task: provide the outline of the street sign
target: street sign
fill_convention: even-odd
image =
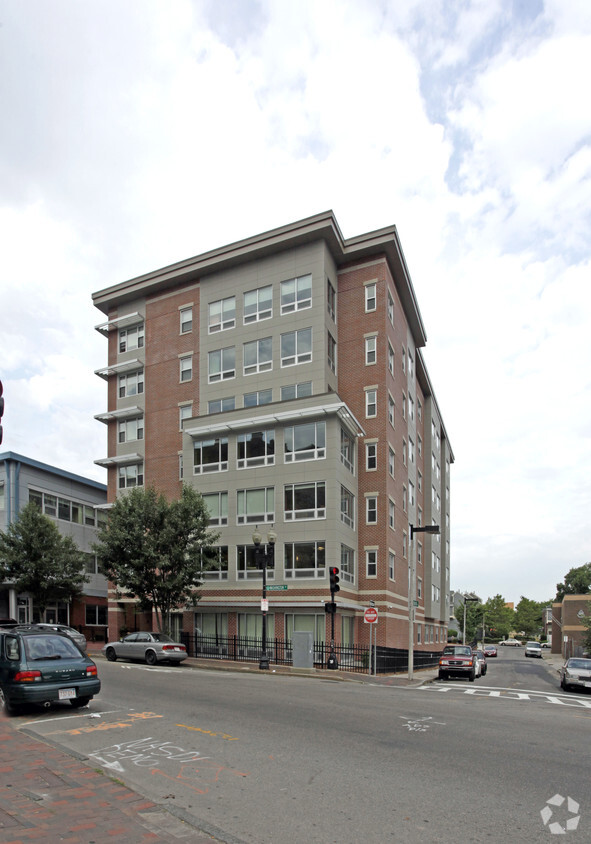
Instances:
[[[373,607],[370,607],[365,610],[364,615],[364,622],[372,624],[378,622],[378,613],[377,609]]]
[[[419,602],[418,600],[414,600],[413,603],[414,607],[418,607],[419,606]]]
[[[274,591],[287,590],[289,586],[285,585],[267,585],[266,587],[267,591]]]
[[[269,608],[269,601],[266,599],[261,599],[261,611],[263,612],[267,612]]]

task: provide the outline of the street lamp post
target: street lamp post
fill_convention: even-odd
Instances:
[[[414,533],[440,534],[440,529],[439,525],[429,525],[416,527],[410,523],[410,545],[409,549],[410,559],[408,597],[409,629],[408,632],[408,679],[413,680],[414,658],[414,634],[415,606],[417,602],[415,598],[416,590],[416,567],[414,539]]]
[[[466,602],[478,602],[479,598],[471,597],[464,596],[464,613],[463,636],[463,645],[466,641]]]
[[[274,566],[274,549],[277,536],[275,532],[271,530],[267,536],[267,540],[268,550],[266,551],[261,547],[262,537],[257,528],[252,537],[255,548],[255,563],[257,567],[262,570],[262,598],[261,602],[262,620],[262,651],[259,664],[259,669],[264,670],[269,670],[269,660],[267,652],[267,625],[266,625],[268,605],[266,595],[266,575],[267,565]]]

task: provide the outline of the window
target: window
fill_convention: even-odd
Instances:
[[[371,471],[377,470],[377,442],[371,443],[366,443],[366,470]]]
[[[261,339],[245,343],[243,347],[243,369],[244,375],[248,375],[268,371],[272,369],[272,337]]]
[[[393,479],[395,472],[395,453],[391,446],[389,446],[388,453],[388,470],[389,474]]]
[[[395,554],[393,551],[389,551],[388,566],[388,575],[390,580],[395,580]]]
[[[0,483],[0,511],[4,510],[5,508],[5,487],[4,483]]]
[[[311,483],[289,484],[284,486],[284,498],[285,520],[311,519],[326,518],[325,499],[325,482],[312,482]]]
[[[350,472],[354,473],[354,439],[345,429],[341,428],[341,461]]]
[[[402,415],[404,419],[406,419],[407,411],[407,401],[406,396],[403,392],[402,403]]]
[[[234,410],[235,408],[235,396],[218,399],[208,401],[208,413],[210,414]]]
[[[208,353],[208,382],[212,383],[236,377],[235,376],[235,347],[227,347],[227,348],[216,350]]]
[[[215,301],[209,304],[208,313],[208,332],[212,333],[233,328],[235,324],[236,307],[235,306],[235,296],[231,296],[220,300]]]
[[[95,511],[93,507],[86,505],[84,507],[84,524],[90,526],[95,526]]]
[[[408,456],[410,463],[414,463],[415,461],[415,446],[413,440],[409,438],[408,445]]]
[[[281,401],[310,396],[312,395],[312,381],[308,381],[297,384],[283,386],[281,389]]]
[[[325,577],[325,540],[320,541],[286,543],[285,548],[284,559],[286,578],[314,578]]]
[[[179,454],[178,455],[178,472],[179,480],[183,481],[184,477],[184,461],[183,454],[181,453]]]
[[[417,478],[418,490],[421,491],[422,491],[422,476],[421,472],[418,472],[417,474]]]
[[[376,335],[371,337],[365,337],[365,365],[371,365],[377,363],[377,339]]]
[[[355,577],[355,553],[353,549],[345,545],[341,544],[341,561],[340,570],[341,568],[340,576],[344,582],[354,583]]]
[[[58,519],[67,521],[71,521],[71,502],[67,499],[58,498]]]
[[[180,370],[180,382],[186,382],[192,380],[192,356],[188,356],[179,358]]]
[[[119,352],[122,353],[144,347],[144,325],[143,324],[130,328],[119,330]]]
[[[202,576],[204,580],[228,580],[228,546],[211,546],[210,553],[202,555],[202,565],[203,567]],[[199,625],[200,631],[205,634],[208,631],[201,625]],[[213,614],[202,614],[202,618],[217,615]]]
[[[341,485],[341,520],[347,525],[352,528],[354,528],[354,509],[355,501],[354,496],[348,489]]]
[[[258,568],[255,556],[255,546],[253,545],[245,545],[237,546],[237,575],[238,579],[258,579],[262,578],[262,570]],[[267,579],[274,579],[274,559],[267,559]],[[263,550],[268,553],[269,546],[264,545]]]
[[[408,355],[408,373],[410,378],[413,378],[414,374],[414,360],[409,350]]]
[[[290,332],[281,335],[281,366],[285,367],[297,364],[308,362],[312,360],[312,329],[308,328]]]
[[[144,424],[143,419],[141,416],[140,418],[123,420],[119,422],[118,429],[118,439],[119,443],[131,442],[144,439]]]
[[[408,495],[406,486],[403,486],[402,495],[402,502],[403,512],[407,512],[407,509]]]
[[[228,492],[203,493],[203,501],[209,513],[209,525],[228,525]]]
[[[389,513],[388,517],[389,521],[389,526],[391,529],[395,529],[395,503],[390,498],[389,503]]]
[[[388,420],[393,427],[395,423],[395,405],[394,400],[390,394],[388,396]]]
[[[410,420],[414,420],[414,401],[413,399],[410,395],[408,398],[408,406],[409,416]]]
[[[365,311],[368,312],[376,310],[376,283],[372,283],[365,286]]]
[[[144,376],[143,369],[135,372],[124,374],[119,376],[119,398],[138,395],[144,393]]]
[[[267,389],[244,394],[244,407],[250,407],[264,405],[272,402],[272,389]]]
[[[281,282],[280,288],[281,300],[281,314],[285,314],[311,307],[312,289],[312,275],[306,275]]]
[[[285,462],[296,462],[306,460],[324,459],[326,455],[326,422],[311,422],[285,428],[284,436]]]
[[[377,556],[378,552],[377,549],[365,550],[366,560],[366,577],[377,577]]]
[[[327,281],[327,306],[328,314],[336,324],[336,292],[330,281]]]
[[[417,597],[418,599],[422,598],[422,579],[418,577],[417,582]]]
[[[237,464],[238,468],[242,468],[269,465],[274,465],[275,461],[275,433],[274,429],[263,430],[239,435],[237,441]]]
[[[365,391],[366,407],[366,418],[371,418],[377,416],[377,389],[369,389]]]
[[[378,499],[377,495],[367,495],[366,498],[366,524],[376,524],[378,519],[377,518],[377,505]]]
[[[118,482],[119,489],[139,487],[139,486],[143,486],[144,481],[143,474],[143,463],[138,464],[133,464],[119,467],[118,477],[119,483]]]
[[[402,350],[401,357],[402,370],[405,374],[406,370],[406,353],[404,347]]]
[[[228,466],[228,439],[224,437],[212,438],[194,442],[194,474],[222,471],[227,470]]]
[[[394,303],[393,298],[389,290],[388,292],[387,309],[388,314],[388,318],[391,324],[394,325]]]
[[[408,453],[407,444],[405,440],[403,440],[402,453],[403,466],[407,466],[407,455]]]
[[[417,400],[417,416],[419,421],[422,421],[422,404],[420,400]]]
[[[180,334],[188,333],[192,331],[192,325],[193,311],[192,307],[185,307],[180,309]]]
[[[237,490],[237,524],[253,524],[269,522],[273,523],[275,520],[274,505],[274,487],[266,487],[262,488]]]
[[[107,607],[103,605],[97,605],[87,604],[85,608],[85,624],[88,626],[107,626]]]
[[[415,502],[415,488],[413,482],[409,481],[409,503],[411,507],[414,506]]]
[[[388,368],[391,375],[394,375],[394,351],[389,342],[388,344]]]
[[[422,455],[422,439],[419,435],[418,440],[417,448],[419,457],[423,456]]]
[[[328,357],[327,359],[329,368],[332,372],[336,374],[337,361],[336,342],[329,331],[327,336],[328,346]]]
[[[243,323],[247,324],[266,319],[272,317],[272,287],[271,285],[244,293],[244,308]]]

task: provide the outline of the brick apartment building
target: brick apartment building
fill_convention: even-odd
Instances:
[[[68,624],[80,629],[89,640],[103,640],[106,634],[107,624],[107,579],[98,572],[96,556],[92,550],[98,528],[106,517],[107,490],[105,485],[86,478],[13,452],[0,453],[0,529],[3,533],[16,520],[21,509],[31,501],[36,502],[42,512],[54,522],[62,535],[71,537],[84,554],[87,580],[81,597],[71,602],[59,601],[52,605],[40,616],[31,595],[18,593],[9,582],[0,583],[0,618],[14,618],[22,623],[37,621]]]
[[[193,484],[205,497],[213,529],[220,532],[218,569],[206,572],[198,610],[177,613],[173,630],[261,636],[261,571],[255,567],[253,531],[277,533],[274,567],[267,574],[270,604],[267,625],[269,637],[290,638],[293,631],[312,631],[316,642],[329,639],[329,619],[323,604],[330,599],[328,567],[337,564],[341,575],[334,635],[337,642],[366,645],[370,636],[362,614],[372,600],[378,610],[377,644],[406,649],[409,641],[409,590],[411,555],[416,578],[415,647],[431,651],[447,638],[450,578],[450,470],[453,454],[421,351],[427,338],[395,226],[344,240],[331,211],[231,244],[96,292],[92,300],[108,319],[96,328],[108,338],[108,365],[96,372],[108,382],[108,411],[97,416],[108,428],[108,457],[95,461],[108,469],[108,501],[132,486],[153,485],[171,498],[179,495],[182,482]],[[110,638],[123,626],[143,626],[145,619],[130,620],[131,607],[111,593],[109,607]],[[410,527],[439,525],[440,535],[418,532],[410,543]]]

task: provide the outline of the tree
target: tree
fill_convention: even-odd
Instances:
[[[587,606],[587,615],[582,619],[582,623],[586,629],[584,636],[583,641],[584,646],[587,652],[591,652],[591,602]]]
[[[528,637],[533,637],[539,634],[542,628],[542,609],[547,606],[549,602],[537,602],[522,596],[516,608],[514,624],[515,630],[521,632]]]
[[[514,611],[506,605],[506,601],[502,595],[498,594],[493,597],[488,599],[484,605],[485,625],[493,638],[506,638],[514,627]]]
[[[98,542],[94,546],[101,571],[113,582],[122,595],[136,598],[142,610],[152,609],[155,613],[159,631],[168,630],[170,613],[173,609],[188,605],[195,606],[199,599],[202,572],[211,565],[213,551],[210,544],[218,538],[208,530],[209,514],[200,492],[185,484],[180,498],[171,502],[152,488],[142,489],[136,488],[117,498],[109,512],[108,522],[98,533]]]
[[[479,622],[482,618],[482,609],[483,605],[478,601],[470,600],[457,605],[456,610],[456,618],[461,636],[463,639],[464,627],[464,606],[465,608],[466,632],[465,641],[469,642],[475,639]]]
[[[16,520],[9,525],[6,533],[0,532],[0,580],[10,580],[17,592],[27,592],[32,596],[34,607],[42,619],[48,605],[58,601],[70,601],[82,594],[82,588],[87,579],[84,570],[84,554],[79,550],[71,537],[62,535],[53,521],[42,513],[35,502],[29,502],[20,512]]]
[[[591,563],[586,563],[578,567],[571,568],[566,575],[563,583],[558,583],[557,588],[556,601],[560,603],[566,594],[586,594],[591,592]]]

